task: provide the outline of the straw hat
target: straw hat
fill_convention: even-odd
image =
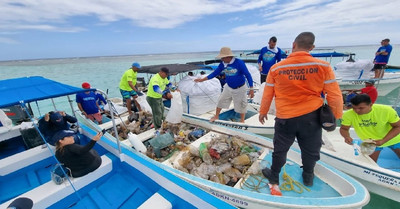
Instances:
[[[234,56],[234,55],[229,47],[222,47],[219,54],[216,58],[232,57]]]

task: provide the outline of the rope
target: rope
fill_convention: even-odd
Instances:
[[[279,186],[280,190],[285,191],[294,191],[300,194],[304,192],[303,188],[309,192],[310,192],[310,189],[304,186],[304,185],[297,181],[293,180],[293,178],[287,174],[286,170],[286,166],[284,166],[284,171],[283,176],[284,182]]]
[[[269,188],[268,185],[269,182],[267,180],[262,174],[256,174],[258,175],[250,174],[245,174],[242,179],[246,179],[246,181],[242,180],[240,184],[240,188],[246,188],[252,190],[250,191],[255,191],[259,193],[263,192],[261,190],[265,188]]]
[[[259,193],[263,193],[262,192],[261,190],[265,188],[269,188],[267,179],[261,173],[261,172],[258,174],[249,174],[248,170],[246,170],[246,171],[242,178],[243,179],[240,183],[240,188],[246,188],[250,190],[251,191],[255,191]],[[266,161],[264,160],[256,160],[259,161]],[[260,162],[258,162],[259,164],[260,166]],[[269,163],[268,161],[265,162]]]

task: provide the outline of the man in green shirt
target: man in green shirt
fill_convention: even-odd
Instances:
[[[141,112],[141,108],[139,104],[136,100],[138,96],[138,91],[136,87],[137,79],[137,73],[138,71],[141,67],[139,63],[135,62],[131,65],[133,66],[127,70],[126,70],[121,79],[120,82],[119,86],[121,94],[126,103],[128,110],[130,116],[132,114],[131,105],[132,98],[139,112],[140,110]]]
[[[162,121],[164,117],[164,106],[162,100],[162,96],[166,93],[165,90],[169,89],[170,86],[171,88],[171,84],[167,78],[169,74],[169,69],[165,67],[164,66],[161,70],[150,79],[148,87],[147,95],[146,99],[150,106],[152,110],[153,116],[153,123],[155,128],[158,129],[161,127]],[[169,94],[169,97],[172,98],[172,94]]]
[[[352,105],[352,109],[344,113],[342,119],[340,130],[340,134],[344,137],[346,143],[353,144],[353,140],[350,135],[349,130],[352,125],[355,131],[360,139],[362,140],[373,139],[377,147],[375,150],[370,156],[376,162],[383,147],[390,147],[397,155],[400,159],[400,120],[398,114],[392,107],[378,104],[372,104],[370,97],[366,94],[359,94],[352,98],[350,101]]]

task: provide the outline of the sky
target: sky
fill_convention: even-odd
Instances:
[[[246,50],[259,49],[267,44],[271,35],[278,38],[277,46],[283,48],[291,48],[294,39],[300,32],[311,31],[316,35],[315,47],[345,46],[377,44],[384,38],[391,38],[391,44],[400,43],[400,0],[259,0],[62,0],[0,0],[0,61],[11,60],[73,57],[107,56],[209,51],[217,51],[225,45],[235,50]]]

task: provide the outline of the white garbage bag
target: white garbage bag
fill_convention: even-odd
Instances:
[[[257,104],[261,104],[261,102],[265,86],[265,82],[261,84],[258,90],[258,91],[255,92],[253,100],[253,103]]]
[[[117,115],[120,115],[128,111],[128,109],[127,108],[122,106],[122,104],[119,105],[112,102],[111,101],[113,108],[110,108],[111,105],[109,103],[111,102],[109,102],[105,105],[104,106],[104,110],[106,110],[110,112],[112,111],[109,109],[113,109],[113,111],[112,112]]]
[[[253,64],[246,64],[246,66],[248,69],[248,70],[250,73],[253,80],[253,87],[258,88],[260,85],[260,81],[261,77],[260,72],[258,68],[258,64],[257,66]]]
[[[175,91],[176,92],[171,92],[173,98],[171,100],[171,106],[168,113],[166,117],[166,121],[170,123],[176,124],[181,122],[183,112],[182,101],[181,96],[179,92]]]
[[[220,81],[216,78],[211,79],[203,82],[194,82],[195,76],[187,76],[182,79],[178,84],[178,89],[180,90],[181,94],[182,103],[184,112],[189,114],[200,115],[210,111],[214,111],[218,102],[218,99],[221,93],[221,86]]]
[[[361,60],[357,60],[354,62],[349,62],[343,61],[339,63],[334,66],[334,70],[336,77],[336,78],[345,80],[362,79],[369,79],[373,77],[374,77],[374,72],[370,70],[372,69],[374,65],[372,61],[373,60],[365,59],[359,59]]]
[[[256,91],[253,99],[253,103],[261,105],[263,95],[265,87],[266,82],[262,83],[258,91]],[[268,114],[276,115],[274,114],[276,114],[275,97],[274,97],[271,103],[270,108]]]
[[[2,126],[5,127],[9,129],[11,128],[13,124],[12,125],[12,120],[9,118],[8,117],[4,112],[4,111],[0,109],[0,121],[2,125],[0,127]]]
[[[152,113],[152,110],[146,99],[146,95],[144,94],[140,96],[137,97],[139,98],[136,98],[136,100],[139,104],[141,106],[141,110],[144,111],[146,111]]]

